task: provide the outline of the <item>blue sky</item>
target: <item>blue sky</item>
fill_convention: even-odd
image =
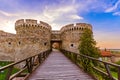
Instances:
[[[15,33],[14,24],[16,20],[21,19],[30,19],[28,18],[37,19],[39,22],[40,20],[49,23],[52,27],[52,29],[57,30],[58,30],[63,26],[67,24],[81,22],[83,22],[91,24],[93,27],[94,37],[97,42],[97,46],[101,48],[120,48],[120,39],[119,34],[120,36],[120,0],[0,0],[0,30],[3,30],[7,32]]]

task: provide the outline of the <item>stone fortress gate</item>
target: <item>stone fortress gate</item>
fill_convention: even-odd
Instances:
[[[17,61],[25,58],[39,53],[46,50],[51,49],[51,47],[59,49],[63,49],[74,52],[78,52],[78,47],[80,43],[80,37],[82,34],[84,29],[87,28],[91,29],[92,31],[92,26],[89,24],[83,23],[69,24],[64,26],[58,31],[54,31],[49,24],[42,21],[38,22],[37,20],[29,19],[20,19],[15,22],[15,26],[16,34],[12,34],[8,33],[13,36],[12,37],[6,36],[8,37],[3,38],[2,44],[0,41],[0,45],[1,44],[5,46],[0,46],[1,50],[2,48],[2,53],[11,55],[10,56],[10,59],[14,61]],[[7,49],[7,53],[6,51]]]

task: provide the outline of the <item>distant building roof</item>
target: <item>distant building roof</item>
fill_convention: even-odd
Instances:
[[[104,57],[111,57],[112,56],[110,51],[104,51],[102,50],[101,52],[101,56]]]

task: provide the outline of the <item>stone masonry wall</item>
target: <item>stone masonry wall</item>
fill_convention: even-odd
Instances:
[[[79,52],[78,48],[80,43],[80,37],[82,34],[84,29],[88,28],[92,30],[92,26],[90,24],[82,23],[76,23],[75,25],[73,24],[69,24],[63,27],[62,26],[61,32],[62,46],[62,48],[69,51],[76,52],[78,53]]]
[[[92,26],[90,24],[82,23],[70,24],[67,25],[62,27],[60,31],[52,31],[50,25],[42,21],[38,22],[37,20],[29,19],[20,19],[15,22],[15,26],[16,34],[7,33],[2,31],[0,31],[0,60],[7,60],[18,61],[28,57],[39,53],[43,51],[47,50],[51,48],[51,42],[55,42],[55,41],[59,42],[60,41],[61,46],[60,48],[70,51],[79,53],[78,49],[80,42],[80,37],[82,34],[84,29],[88,28],[92,30]]]
[[[17,37],[16,37],[18,42],[16,42],[20,45],[17,48],[15,58],[16,58],[15,61],[20,60],[27,57],[34,55],[46,50],[50,49],[51,32],[51,26],[46,23],[41,21],[38,23],[37,24],[37,20],[27,19],[26,20],[22,19],[17,21],[16,20],[15,27],[17,34],[16,33]]]
[[[14,61],[15,50],[16,46],[16,41],[15,34],[8,33],[3,31],[0,31],[0,60],[4,61],[8,60],[6,61]]]

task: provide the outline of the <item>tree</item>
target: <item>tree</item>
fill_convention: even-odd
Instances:
[[[91,57],[98,58],[100,56],[100,52],[98,48],[96,46],[96,42],[93,38],[93,33],[90,29],[86,28],[87,29],[84,29],[83,33],[80,38],[81,42],[80,40],[79,50],[80,54],[86,55]],[[89,59],[82,57],[81,56],[81,60],[83,68],[87,71],[90,71],[91,61]],[[94,62],[92,61],[92,63],[96,63]]]
[[[82,54],[93,57],[98,58],[100,56],[100,52],[98,48],[96,46],[96,42],[93,37],[93,33],[90,29],[86,28],[83,33],[81,37],[80,36],[81,41],[79,47],[79,52]]]

